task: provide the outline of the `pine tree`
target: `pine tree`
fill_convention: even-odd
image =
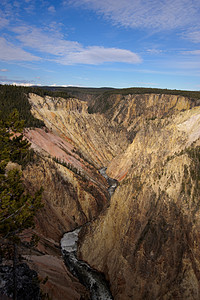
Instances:
[[[18,111],[14,110],[7,119],[3,118],[0,119],[0,235],[1,245],[8,241],[12,242],[13,248],[13,300],[17,299],[17,279],[16,275],[17,255],[17,244],[20,240],[19,235],[23,230],[34,226],[34,217],[38,209],[42,206],[41,199],[42,190],[37,191],[34,196],[32,196],[26,192],[22,182],[21,171],[17,168],[15,168],[8,170],[7,166],[8,162],[21,162],[29,150],[29,143],[23,136],[24,121],[20,121]]]
[[[3,238],[16,239],[18,234],[24,230],[34,225],[34,217],[38,209],[42,206],[41,201],[41,196],[42,190],[37,191],[34,196],[32,196],[26,192],[22,182],[21,175],[22,175],[20,170],[16,168],[7,171],[6,167],[9,162],[19,162],[28,151],[30,145],[28,141],[23,138],[23,130],[24,122],[19,120],[19,113],[15,110],[7,119],[6,121],[0,120],[0,237]]]

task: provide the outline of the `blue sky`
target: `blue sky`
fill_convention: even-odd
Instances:
[[[61,1],[37,0],[19,0],[13,1],[1,0],[0,11],[0,83],[31,85],[43,85],[103,87],[111,87],[122,88],[135,86],[190,90],[200,90],[200,0],[86,0],[65,0]]]

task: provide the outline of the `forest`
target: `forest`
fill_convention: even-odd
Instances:
[[[83,100],[85,95],[91,95],[94,97],[96,104],[89,104],[88,113],[94,113],[98,111],[97,107],[103,112],[109,109],[110,105],[109,100],[110,95],[115,94],[127,95],[130,94],[161,94],[178,95],[190,98],[194,100],[200,99],[200,91],[194,91],[172,90],[165,89],[145,88],[140,88],[136,87],[124,89],[105,88],[96,88],[62,87],[50,87],[46,86],[42,87],[27,87],[7,85],[0,85],[0,111],[4,120],[15,108],[19,113],[19,117],[25,121],[25,127],[44,127],[44,122],[35,118],[30,112],[31,108],[28,99],[28,93],[34,93],[43,97],[47,95],[53,97],[61,97],[65,99],[71,97],[75,97],[79,98],[79,95],[82,95],[81,99]]]

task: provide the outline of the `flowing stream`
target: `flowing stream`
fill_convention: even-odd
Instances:
[[[118,181],[115,179],[109,177],[106,173],[107,168],[105,166],[103,169],[102,167],[99,171],[102,176],[107,180],[109,186],[108,191],[110,195],[111,196],[112,196],[114,192],[118,185]]]
[[[77,247],[78,235],[81,229],[82,228],[78,228],[73,231],[65,233],[63,237],[60,242],[63,256],[65,264],[69,270],[74,276],[78,278],[81,283],[90,291],[91,300],[113,300],[112,294],[111,294],[108,283],[106,280],[104,275],[96,270],[93,269],[85,262],[77,259]],[[105,177],[107,181],[109,186],[108,191],[111,197],[114,192],[117,186],[117,180],[110,178],[106,173],[107,168],[103,168],[99,170],[101,175]]]
[[[107,282],[103,274],[91,268],[88,264],[83,261],[77,259],[77,248],[78,234],[81,228],[79,228],[71,232],[65,233],[61,241],[61,246],[65,264],[73,275],[78,278],[81,283],[90,291],[91,300],[112,300],[113,298],[111,293]]]

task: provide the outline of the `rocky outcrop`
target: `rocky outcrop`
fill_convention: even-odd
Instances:
[[[108,195],[106,189],[107,184],[103,185],[103,178],[99,183],[95,183],[95,178],[90,177],[83,174],[77,174],[72,170],[69,169],[61,164],[55,162],[50,158],[43,158],[36,155],[35,161],[27,166],[23,173],[24,182],[30,192],[32,192],[38,189],[42,186],[44,190],[43,195],[44,208],[41,209],[36,218],[36,229],[38,233],[42,234],[45,238],[49,238],[59,243],[61,237],[65,232],[73,229],[97,217],[102,209],[108,204]]]
[[[114,157],[126,149],[128,143],[126,130],[114,122],[110,121],[102,115],[98,114],[89,114],[87,111],[87,103],[73,98],[73,99],[54,98],[46,96],[44,98],[34,94],[29,94],[29,100],[32,106],[32,112],[35,117],[44,120],[45,124],[54,134],[58,135],[68,141],[82,153],[84,157],[94,164],[98,168],[108,164]]]
[[[102,210],[106,208],[108,204],[108,200],[107,183],[94,168],[86,162],[84,164],[82,159],[76,159],[77,154],[73,153],[75,157],[69,154],[67,155],[76,162],[75,166],[71,162],[70,166],[64,164],[64,159],[59,163],[53,160],[47,153],[48,148],[45,151],[40,148],[41,144],[37,144],[37,153],[23,171],[23,179],[28,191],[32,194],[42,186],[44,190],[42,195],[44,206],[38,213],[35,220],[35,227],[33,232],[39,237],[39,241],[36,253],[30,254],[29,248],[23,251],[22,256],[29,265],[36,271],[42,280],[48,277],[48,282],[44,285],[40,285],[43,292],[51,298],[55,300],[66,299],[66,300],[85,299],[89,299],[88,293],[82,285],[67,271],[65,266],[61,257],[60,245],[60,239],[65,232],[71,230],[96,218]],[[37,130],[32,136],[32,142],[36,142]],[[49,144],[55,151],[56,145]],[[57,155],[59,156],[60,147],[57,148]],[[24,235],[30,238],[30,232]]]
[[[55,300],[62,300],[60,299],[69,300],[78,300],[82,299],[89,300],[89,294],[85,288],[80,284],[76,278],[71,275],[71,274],[65,266],[62,258],[54,255],[25,255],[26,259],[32,268],[37,271],[39,278],[41,282],[40,286],[43,292],[43,295],[47,294],[49,298]]]
[[[16,281],[15,284],[15,295],[16,299],[22,299],[27,300],[29,299],[36,300],[40,298],[40,291],[38,275],[37,275],[36,271],[30,269],[27,264],[23,263],[16,265],[15,274]],[[0,265],[0,299],[14,299],[13,284],[13,267],[12,267],[8,265]]]
[[[199,268],[200,264],[199,239],[198,233],[200,229],[199,206],[200,200],[199,187],[200,179],[199,175],[200,159],[200,108],[195,108],[174,115],[163,120],[158,119],[143,125],[136,135],[132,143],[123,154],[112,161],[108,169],[109,176],[117,178],[121,181],[112,198],[110,206],[106,213],[91,224],[85,227],[82,235],[79,254],[81,258],[88,261],[90,265],[105,273],[111,284],[111,289],[115,299],[199,299],[200,291],[200,279]]]
[[[98,97],[93,105],[92,110],[100,113],[107,117],[111,121],[117,122],[120,126],[127,129],[128,133],[129,140],[132,141],[136,134],[144,124],[148,123],[148,122],[157,118],[161,118],[163,119],[167,117],[175,114],[192,108],[192,107],[200,105],[200,99],[194,99],[181,96],[177,95],[155,94],[129,94],[125,95],[117,94],[113,94],[109,93]]]
[[[130,144],[126,151],[111,162],[107,171],[110,176],[120,180],[127,174],[130,168],[137,168],[138,174],[143,170],[149,173],[151,169],[155,166],[155,164],[166,159],[167,157],[179,152],[188,147],[200,137],[200,132],[199,128],[200,120],[200,108],[197,107],[192,109],[164,119],[156,119],[142,125],[140,130],[135,137],[132,144]]]
[[[28,130],[26,135],[39,155],[24,171],[24,181],[29,190],[33,191],[42,185],[44,189],[43,198],[45,205],[37,217],[36,230],[40,236],[39,250],[44,254],[58,257],[58,242],[63,233],[85,223],[80,235],[79,257],[85,260],[93,267],[105,273],[115,300],[131,299],[200,299],[200,280],[199,269],[200,265],[199,236],[200,224],[199,211],[200,197],[199,193],[200,143],[200,109],[197,101],[179,96],[161,95],[111,95],[107,101],[107,107],[99,102],[101,98],[94,105],[100,105],[95,114],[89,114],[86,102],[71,98],[67,99],[38,96],[30,93],[29,97],[33,114],[44,121],[48,129]],[[53,296],[60,291],[62,300],[66,291],[56,283],[56,266],[61,266],[60,262],[51,267],[51,257],[45,266],[41,266],[42,258],[32,257],[38,267],[38,271],[47,270],[45,274],[50,273],[49,269],[54,270],[49,285]],[[107,174],[120,182],[109,203],[106,182],[96,169],[108,165]],[[73,277],[66,280],[68,287],[75,291],[70,299],[80,299],[86,291],[79,286],[76,291]]]

